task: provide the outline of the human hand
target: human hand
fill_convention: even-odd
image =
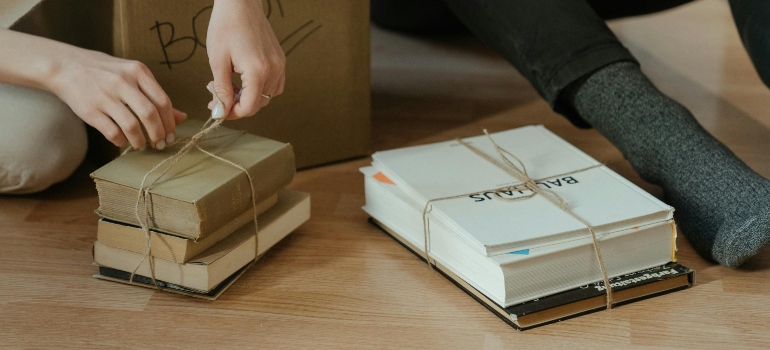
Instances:
[[[146,148],[147,141],[142,129],[146,130],[152,147],[161,150],[175,141],[175,125],[186,119],[186,114],[173,108],[169,98],[157,82],[147,67],[143,63],[113,57],[102,53],[72,47],[61,54],[60,62],[47,84],[46,88],[55,94],[72,108],[75,113],[88,124],[100,131],[107,139],[121,148],[128,142],[134,149],[141,150]]]
[[[213,118],[235,119],[254,115],[262,107],[269,103],[270,98],[283,93],[285,80],[285,55],[263,11],[261,0],[215,0],[208,29],[206,44],[210,64],[214,79],[213,84],[214,98],[209,104]],[[240,74],[243,86],[239,89],[232,84],[232,72]]]

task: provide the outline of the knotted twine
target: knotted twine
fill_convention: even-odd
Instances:
[[[515,185],[463,194],[430,199],[426,202],[422,215],[424,230],[424,256],[428,266],[432,269],[430,254],[430,228],[427,214],[432,210],[432,203],[447,200],[461,198],[482,193],[492,192],[499,200],[512,201],[525,200],[540,195],[544,197],[563,211],[584,225],[590,232],[594,250],[601,271],[606,293],[606,308],[611,310],[613,303],[613,294],[594,228],[585,220],[573,212],[566,201],[553,190],[539,187],[537,183],[545,180],[583,172],[603,165],[600,164],[536,180],[531,179],[523,162],[517,157],[497,144],[485,128],[484,133],[492,144],[502,163],[482,152],[477,148],[458,138],[456,141],[482,158],[498,167],[521,182]],[[527,195],[516,197],[503,197],[500,192],[528,191],[532,192]],[[511,161],[508,156],[512,157],[518,164],[518,166]]]
[[[145,260],[149,261],[151,279],[157,290],[163,290],[156,281],[154,258],[151,254],[152,250],[150,227],[150,216],[149,199],[150,189],[175,165],[194,148],[211,157],[238,168],[246,174],[250,186],[253,215],[253,220],[255,228],[255,258],[247,268],[253,266],[259,256],[258,215],[256,203],[254,182],[248,170],[240,165],[210,152],[200,147],[199,142],[208,139],[204,137],[220,126],[225,119],[209,119],[203,126],[200,131],[187,140],[178,140],[169,146],[185,141],[185,145],[173,155],[165,159],[156,165],[144,175],[138,193],[135,209],[135,215],[140,224],[146,239],[146,250],[142,258],[131,273],[129,283],[134,284],[134,278],[137,271]],[[165,165],[161,174],[144,187],[149,176]],[[140,208],[143,202],[144,217],[140,216]],[[215,100],[219,100],[217,94],[212,90]],[[132,150],[128,148],[124,154]]]

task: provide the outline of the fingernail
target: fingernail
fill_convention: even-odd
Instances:
[[[225,117],[225,112],[223,104],[221,102],[217,102],[212,111],[211,117],[215,119],[220,119]]]
[[[146,144],[144,144],[137,150],[140,151],[144,151],[146,148]]]
[[[172,145],[175,140],[175,134],[173,133],[168,133],[165,140],[167,145]]]
[[[182,113],[183,115],[185,120],[188,118],[188,114],[183,112]]]
[[[156,149],[159,150],[163,150],[166,146],[166,145],[165,141],[162,140],[156,143]]]

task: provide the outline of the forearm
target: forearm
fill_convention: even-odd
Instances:
[[[50,82],[55,78],[56,74],[61,68],[64,58],[71,55],[79,49],[73,46],[48,39],[4,29],[0,29],[0,78],[0,82],[50,90]]]

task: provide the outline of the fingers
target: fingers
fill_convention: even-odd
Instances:
[[[227,74],[231,88],[227,90],[223,89],[225,82],[220,83],[215,81],[208,84],[207,89],[222,100],[222,96],[226,95],[227,99],[222,107],[218,107],[216,96],[207,106],[212,112],[212,117],[217,119],[221,116],[225,116],[229,119],[236,119],[254,115],[263,107],[269,104],[271,98],[283,93],[285,82],[284,61],[279,61],[269,64],[257,64],[253,68],[245,70],[241,75],[244,86],[240,89],[232,85],[231,72]],[[222,71],[219,75],[226,75]]]
[[[225,59],[212,59],[211,64],[212,71],[214,78],[214,83],[212,88],[212,92],[215,96],[214,100],[218,102],[212,109],[212,118],[219,119],[226,117],[230,112],[233,105],[234,97],[234,93],[232,81],[232,74],[233,68],[229,58]]]
[[[284,74],[282,74],[277,88],[273,95],[273,96],[277,96],[282,94],[284,92],[285,82],[285,71]]]
[[[178,124],[179,124],[187,119],[187,114],[176,109],[172,109],[172,111],[175,123]]]
[[[118,147],[124,147],[128,141],[122,131],[110,117],[101,112],[95,111],[90,114],[90,115],[83,119],[88,124],[93,127],[105,136],[105,138]]]
[[[278,95],[277,91],[281,82],[281,78],[283,74],[275,77],[267,81],[263,89],[263,94],[269,97],[267,97],[260,95],[261,99],[262,107],[263,107],[269,104],[271,98]]]
[[[104,105],[103,112],[115,122],[133,148],[139,150],[146,148],[147,137],[153,147],[161,151],[175,140],[175,130],[178,117],[175,113],[168,96],[160,86],[145,65],[136,61],[131,61],[124,65],[121,77],[113,87],[113,100]],[[143,130],[148,134],[146,138]]]
[[[144,150],[146,147],[146,141],[139,121],[126,106],[117,102],[115,102],[107,106],[105,112],[117,125],[124,136],[135,150]]]
[[[268,105],[272,97],[280,95],[283,91],[283,86],[285,83],[285,58],[281,55],[274,55],[270,57],[246,70],[241,76],[244,84],[239,101],[233,108],[233,112],[230,117],[237,118],[254,115],[262,107]]]
[[[166,145],[173,143],[175,139],[175,131],[176,123],[171,102],[169,98],[148,70],[140,73],[138,78],[139,88],[154,106],[158,114],[163,127],[164,134],[163,139]],[[155,140],[157,145],[158,140]]]
[[[159,150],[164,149],[167,144],[166,140],[167,136],[164,125],[159,112],[155,105],[151,102],[149,98],[136,89],[128,89],[122,93],[122,100],[140,120],[150,139],[151,146]],[[126,134],[129,140],[132,140],[132,135]],[[138,131],[141,135],[141,125]],[[112,107],[113,111],[118,108]],[[135,123],[137,118],[133,118]],[[112,115],[114,119],[117,116]],[[122,126],[118,120],[118,124]],[[131,132],[135,132],[132,128]]]
[[[264,83],[258,81],[261,75],[254,72],[247,72],[242,75],[242,79],[244,84],[240,93],[240,100],[233,108],[232,118],[248,117],[256,114],[262,105],[262,96],[261,96]]]
[[[218,100],[214,95],[215,92],[214,87],[214,82],[212,81],[207,84],[206,88],[212,95],[212,100],[207,104],[207,108],[213,111],[214,107],[215,107]],[[241,95],[241,89],[233,84],[232,86],[234,94],[233,105],[235,105],[239,103]],[[227,118],[233,120],[231,112]],[[231,111],[232,112],[232,108]]]

